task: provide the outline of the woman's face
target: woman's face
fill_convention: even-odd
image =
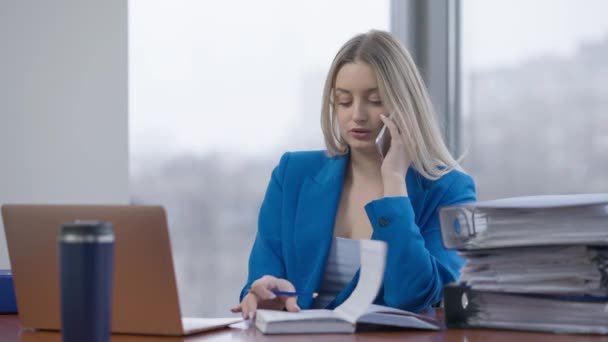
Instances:
[[[369,64],[362,62],[344,64],[337,73],[334,90],[335,108],[342,136],[352,150],[358,150],[362,152],[376,152],[375,140],[383,125],[380,119],[380,114],[388,115],[381,100],[375,73]]]

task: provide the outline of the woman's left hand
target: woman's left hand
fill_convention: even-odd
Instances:
[[[398,129],[395,123],[389,118],[384,115],[380,115],[380,118],[390,132],[390,147],[383,160],[381,167],[381,171],[384,187],[384,197],[404,196],[408,196],[405,180],[406,173],[411,163],[411,158],[409,157]]]

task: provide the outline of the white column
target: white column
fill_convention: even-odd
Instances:
[[[443,127],[443,131],[446,143],[452,152],[457,156],[461,153],[460,146],[460,99],[459,88],[460,68],[459,53],[460,27],[459,23],[460,15],[460,0],[391,0],[391,31],[399,37],[413,56],[425,80],[440,121]]]
[[[128,2],[123,0],[83,1],[56,0],[52,1],[8,0],[0,3],[0,41],[2,45],[0,56],[0,203],[128,203],[128,133],[127,10]],[[9,268],[4,231],[0,223],[0,269]]]

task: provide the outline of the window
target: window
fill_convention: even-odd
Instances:
[[[339,47],[353,35],[374,28],[387,30],[389,26],[389,1],[249,1],[245,0],[225,2],[131,0],[129,5],[130,151],[130,190],[132,202],[142,204],[162,204],[167,209],[178,285],[183,315],[227,315],[229,308],[238,302],[238,294],[246,278],[248,256],[257,227],[257,215],[271,172],[285,150],[324,148],[320,125],[320,106],[323,82],[332,60]]]
[[[466,156],[464,166],[477,180],[479,197],[483,199],[522,195],[608,191],[608,157],[608,67],[608,22],[604,19],[608,10],[608,2],[600,0],[577,1],[573,0],[463,0],[461,11],[461,43],[462,71],[461,78],[463,143]]]

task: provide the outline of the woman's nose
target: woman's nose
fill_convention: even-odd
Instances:
[[[364,107],[359,103],[360,104],[355,103],[353,107],[353,113],[352,117],[353,121],[358,122],[366,122],[367,120],[367,114]]]

